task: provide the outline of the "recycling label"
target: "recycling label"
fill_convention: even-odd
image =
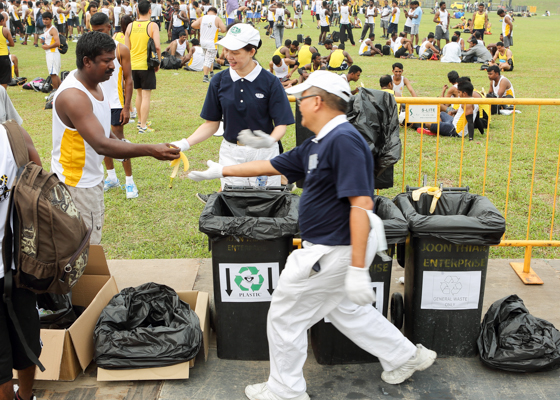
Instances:
[[[253,263],[249,264],[241,263],[224,263],[219,265],[219,271],[221,298],[222,302],[266,302],[271,301],[273,292],[277,285],[279,277],[279,263]]]
[[[481,282],[481,271],[455,272],[423,271],[423,277],[422,292],[421,309],[452,310],[478,309],[479,305]]]

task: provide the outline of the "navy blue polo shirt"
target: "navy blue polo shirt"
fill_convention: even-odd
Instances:
[[[221,121],[223,115],[224,127],[224,139],[232,143],[236,143],[239,132],[245,129],[258,130],[271,134],[275,126],[295,124],[294,117],[285,90],[279,80],[268,71],[257,65],[255,69],[244,78],[239,77],[235,71],[228,69],[216,74],[211,80],[202,111],[200,115],[203,119],[211,121]]]
[[[291,183],[305,177],[304,190],[300,200],[299,221],[302,239],[315,244],[330,245],[350,245],[350,226],[349,222],[350,204],[348,197],[361,196],[373,196],[374,189],[373,166],[373,158],[367,143],[355,128],[347,121],[336,127],[320,140],[310,138],[292,150],[271,160],[273,167],[287,177]]]

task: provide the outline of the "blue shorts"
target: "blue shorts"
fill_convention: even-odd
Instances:
[[[251,12],[247,12],[247,18],[252,19],[253,17],[253,13]]]
[[[258,19],[262,18],[261,17],[261,13],[254,13],[253,16],[253,18]]]
[[[122,124],[120,120],[120,116],[122,111],[122,109],[111,109],[111,125],[114,126],[121,126]]]

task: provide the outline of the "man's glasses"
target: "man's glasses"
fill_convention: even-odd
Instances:
[[[318,95],[314,94],[313,95],[309,95],[298,98],[296,100],[297,105],[299,106],[302,100],[313,97],[318,97],[322,100],[320,101],[324,100]]]

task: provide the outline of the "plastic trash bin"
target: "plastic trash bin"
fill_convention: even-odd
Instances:
[[[241,360],[269,360],[269,354],[266,330],[266,319],[272,295],[280,274],[292,249],[293,237],[298,231],[298,214],[299,196],[287,192],[277,191],[275,187],[264,189],[226,187],[225,191],[211,195],[199,219],[200,232],[208,234],[212,255],[215,313],[215,328],[217,336],[217,353],[219,358]]]
[[[489,246],[499,243],[505,230],[505,219],[491,202],[485,197],[458,190],[445,188],[432,214],[429,209],[435,197],[425,193],[415,202],[412,197],[412,191],[398,195],[394,201],[407,220],[410,233],[406,241],[405,264],[404,333],[414,344],[420,343],[443,356],[470,357],[477,354],[476,340],[480,332],[481,316],[489,251]]]
[[[318,364],[329,365],[374,362],[379,361],[376,357],[365,351],[356,345],[329,322],[327,318],[315,324],[311,329],[311,345]],[[376,214],[383,220],[387,241],[389,247],[387,254],[392,258],[394,253],[395,243],[405,242],[408,232],[406,221],[399,210],[390,199],[376,195],[374,199]],[[384,261],[377,254],[370,268],[370,273],[376,300],[373,306],[387,318],[391,280],[392,260]]]

